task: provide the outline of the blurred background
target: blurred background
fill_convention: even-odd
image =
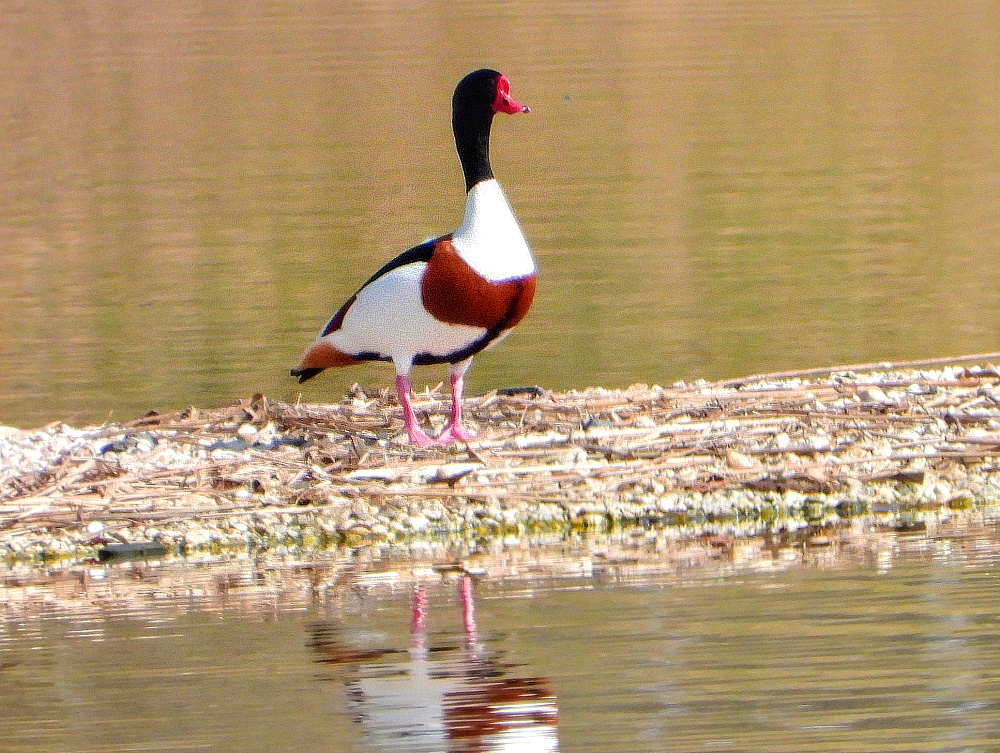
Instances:
[[[57,3],[8,2],[0,8],[0,423],[30,428],[58,418],[76,423],[131,419],[148,411],[219,405],[260,391],[275,399],[338,400],[353,381],[372,389],[392,385],[391,367],[374,364],[328,373],[300,388],[287,372],[336,307],[376,268],[404,248],[457,227],[465,200],[450,130],[450,95],[457,80],[474,67],[495,67],[511,77],[514,96],[534,110],[529,116],[496,120],[492,162],[537,257],[541,276],[534,310],[508,341],[477,359],[468,379],[469,394],[528,383],[554,389],[731,377],[760,371],[997,350],[1000,338],[1000,4],[983,0],[682,0],[647,2],[229,2],[180,0],[94,0]],[[444,369],[418,369],[414,385],[437,384]]]

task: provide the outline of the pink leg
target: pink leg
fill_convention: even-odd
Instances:
[[[425,625],[427,610],[427,597],[425,588],[421,586],[417,588],[414,595],[413,610],[411,624],[411,633],[415,634],[423,632]]]
[[[438,441],[442,443],[453,441],[468,441],[474,438],[474,435],[465,430],[462,426],[462,394],[464,386],[464,373],[452,373],[450,378],[452,402],[449,422],[438,437]]]
[[[464,627],[467,637],[471,640],[476,639],[477,629],[474,613],[474,608],[472,588],[472,576],[464,575],[460,582],[460,594],[463,611],[463,619]]]
[[[425,588],[421,586],[416,589],[414,594],[413,609],[410,629],[411,633],[411,647],[421,653],[424,647],[425,637],[425,624],[427,612],[427,597]]]
[[[397,375],[396,382],[398,394],[403,410],[403,418],[409,441],[421,447],[426,447],[435,441],[420,428],[413,408],[410,395],[411,387],[408,377],[404,375]]]

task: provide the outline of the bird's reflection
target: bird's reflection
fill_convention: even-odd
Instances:
[[[558,751],[556,698],[547,678],[514,675],[515,665],[499,661],[479,639],[474,610],[471,576],[464,575],[458,585],[463,614],[464,640],[462,646],[432,646],[426,628],[428,605],[426,590],[421,586],[415,591],[408,648],[357,649],[347,646],[335,625],[320,624],[313,627],[311,644],[319,662],[350,667],[346,683],[348,695],[367,738],[376,750],[415,753],[467,753],[509,751],[523,753]]]

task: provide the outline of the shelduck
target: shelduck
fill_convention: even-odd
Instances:
[[[393,362],[406,433],[411,442],[422,447],[435,442],[420,427],[412,405],[410,376],[413,365],[449,364],[452,403],[449,420],[435,441],[443,443],[472,439],[472,435],[462,427],[462,397],[464,378],[474,355],[504,338],[527,313],[535,291],[535,264],[520,227],[492,171],[489,156],[490,131],[495,113],[526,113],[531,110],[511,98],[509,79],[495,70],[480,69],[465,76],[454,89],[452,123],[456,147],[465,177],[467,194],[464,218],[458,230],[412,247],[384,265],[362,285],[331,318],[291,372],[302,383],[328,368],[374,360]]]
[[[459,583],[465,639],[460,649],[446,632],[443,645],[440,630],[427,631],[428,601],[426,589],[421,585],[414,594],[409,647],[359,648],[349,645],[337,623],[314,623],[310,645],[320,663],[345,685],[353,718],[360,724],[367,742],[377,751],[433,751],[551,753],[558,751],[558,702],[549,677],[525,674],[519,665],[492,650],[491,642],[479,638],[474,613],[472,577],[464,574]]]

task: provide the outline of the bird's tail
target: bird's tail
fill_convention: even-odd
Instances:
[[[290,371],[290,375],[297,378],[299,383],[305,382],[306,381],[317,375],[325,369],[319,368],[303,368],[295,368]]]
[[[358,362],[357,358],[341,351],[325,340],[321,338],[307,348],[298,366],[289,371],[291,375],[298,378],[299,383],[305,382],[327,368],[347,366]]]

